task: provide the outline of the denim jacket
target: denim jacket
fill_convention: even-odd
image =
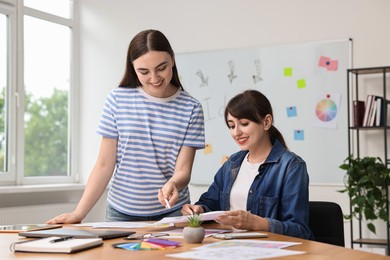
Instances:
[[[308,224],[309,210],[308,193],[309,177],[307,171],[306,164],[302,158],[291,152],[286,150],[280,142],[275,139],[272,149],[265,162],[258,169],[258,174],[255,178],[249,190],[247,204],[247,210],[256,215],[266,218],[269,222],[270,232],[296,237],[307,239],[314,239]],[[214,181],[209,188],[200,198],[196,205],[201,205],[205,211],[230,210],[230,193],[234,182],[239,172],[240,166],[248,151],[239,151],[231,156],[218,171],[214,177]]]

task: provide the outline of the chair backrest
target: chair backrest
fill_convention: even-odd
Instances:
[[[345,247],[344,232],[344,226],[343,215],[341,207],[336,203],[332,202],[320,201],[309,201],[309,225],[314,235],[316,241]]]

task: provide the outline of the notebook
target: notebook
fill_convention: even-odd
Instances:
[[[19,232],[19,236],[35,238],[40,238],[52,236],[57,236],[62,237],[67,236],[71,236],[75,238],[102,238],[103,240],[122,237],[126,237],[130,235],[136,233],[132,231],[110,230],[86,230],[76,229],[58,228],[60,229],[41,230],[35,231],[31,231]]]
[[[18,242],[13,243],[10,247],[12,252],[29,252],[52,253],[73,253],[81,251],[99,246],[103,244],[102,238],[97,238],[69,239],[62,241],[56,242],[52,242],[62,237],[48,237],[41,239],[33,240]]]

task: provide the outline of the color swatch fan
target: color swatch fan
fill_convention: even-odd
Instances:
[[[179,242],[162,239],[154,239],[150,238],[152,239],[146,239],[140,242],[136,242],[124,243],[113,244],[113,247],[122,249],[134,251],[143,250],[162,250],[170,248],[174,248],[179,246],[182,244]]]

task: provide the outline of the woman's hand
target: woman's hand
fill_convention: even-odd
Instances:
[[[186,204],[184,205],[183,206],[181,212],[184,215],[190,215],[204,213],[203,207],[202,207],[198,205]]]
[[[178,190],[176,186],[176,183],[172,181],[168,181],[158,192],[158,198],[160,203],[167,208],[169,208],[173,206],[178,200],[179,194]],[[168,201],[169,205],[167,205],[166,201]]]
[[[241,210],[235,210],[233,211],[229,211],[225,212],[225,214],[217,217],[216,222],[226,225],[229,225],[234,227],[235,228],[239,229],[252,230],[265,231],[269,231],[269,224],[267,220],[266,219],[259,216],[253,214],[247,211]]]
[[[72,224],[81,223],[81,222],[83,218],[80,217],[74,212],[70,213],[65,213],[57,216],[47,221],[46,224]]]

